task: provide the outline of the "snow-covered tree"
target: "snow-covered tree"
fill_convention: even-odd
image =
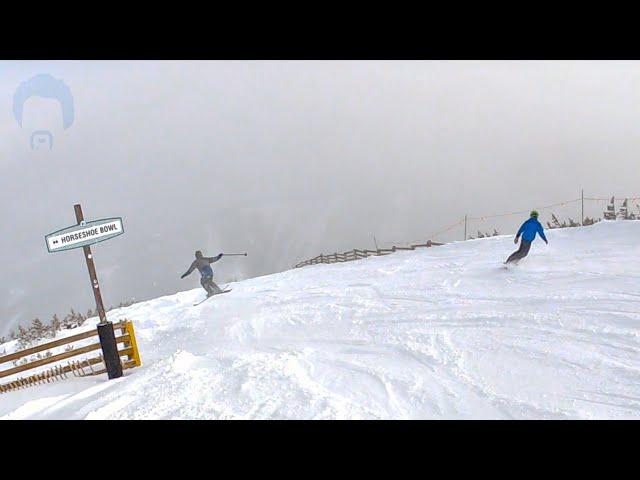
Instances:
[[[482,232],[478,230],[478,234],[477,237],[471,236],[469,236],[469,239],[484,238],[486,238],[499,235],[498,231],[494,228],[494,229],[493,233],[487,233],[489,232],[482,233]]]
[[[82,325],[86,319],[82,314],[78,313],[73,309],[71,309],[71,312],[65,316],[65,317],[62,321],[63,328],[68,329],[76,328]]]
[[[613,196],[610,201],[610,203],[607,207],[606,211],[604,212],[603,216],[605,220],[615,220],[616,218],[615,203],[615,199]]]
[[[638,217],[633,213],[629,211],[628,204],[628,199],[625,198],[625,199],[620,208],[618,213],[617,218],[625,220],[636,220]]]
[[[547,226],[549,229],[562,228],[567,227],[566,222],[560,223],[558,219],[553,212],[551,215],[551,222],[547,221]]]
[[[51,336],[55,337],[56,333],[57,332],[61,330],[62,323],[57,315],[58,314],[54,314],[51,320],[50,325],[53,335]]]

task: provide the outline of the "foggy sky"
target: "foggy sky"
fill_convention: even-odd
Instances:
[[[74,224],[73,203],[82,203],[86,220],[122,215],[126,233],[92,248],[106,306],[132,298],[143,300],[199,286],[197,272],[181,281],[196,248],[211,256],[221,252],[249,252],[249,257],[227,258],[216,264],[215,278],[219,283],[280,271],[316,254],[373,246],[373,234],[381,242],[421,240],[464,217],[524,210],[579,197],[581,187],[591,196],[639,195],[640,106],[640,62],[483,62],[328,61],[76,62],[0,62],[0,304],[0,335],[38,315],[43,321],[72,307],[83,311],[95,306],[81,249],[47,254],[43,235]],[[65,131],[56,101],[33,97],[27,103],[22,129],[12,116],[13,95],[19,83],[41,72],[65,80],[75,100],[75,122]],[[55,134],[53,151],[32,151],[28,144],[28,129],[44,121]],[[512,234],[526,217],[512,216],[468,226],[472,234],[478,228]],[[446,242],[463,238],[459,227],[437,238]],[[575,206],[562,212],[579,219]],[[588,205],[590,216],[603,209]]]

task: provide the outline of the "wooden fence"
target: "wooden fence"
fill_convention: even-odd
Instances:
[[[17,389],[50,382],[67,378],[69,373],[75,376],[97,375],[106,373],[106,369],[98,365],[103,363],[102,354],[73,361],[68,359],[96,351],[101,350],[100,342],[92,343],[77,348],[71,344],[87,339],[99,336],[96,328],[92,330],[5,355],[0,358],[0,365],[10,362],[14,362],[14,366],[0,371],[0,379],[48,365],[54,365],[25,377],[19,377],[0,385],[0,394]],[[120,335],[116,337],[116,343],[123,346],[118,351],[119,357],[127,357],[122,362],[123,369],[138,367],[141,363],[132,322],[125,320],[113,325],[114,331],[120,330]],[[22,363],[18,362],[23,358],[66,345],[70,346],[62,352]],[[66,364],[60,363],[67,360]]]
[[[338,263],[357,260],[371,256],[378,256],[391,254],[397,251],[410,250],[414,250],[417,248],[424,248],[444,245],[444,243],[434,242],[430,240],[423,244],[415,244],[404,247],[393,246],[389,249],[365,250],[354,249],[343,253],[323,254],[308,260],[299,263],[294,266],[294,268],[298,268],[310,265],[321,264],[327,264]]]

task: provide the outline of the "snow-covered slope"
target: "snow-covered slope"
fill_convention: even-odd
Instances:
[[[192,307],[204,295],[200,288],[134,305],[114,312],[110,319],[133,318],[144,364],[117,380],[107,382],[106,377],[74,379],[0,395],[0,418],[444,418],[640,418],[640,222],[603,222],[591,227],[548,231],[549,247],[537,239],[530,255],[517,268],[506,269],[500,264],[514,248],[511,236],[463,242],[342,264],[314,266],[235,283],[232,292]]]

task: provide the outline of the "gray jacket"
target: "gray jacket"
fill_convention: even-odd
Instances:
[[[196,267],[202,276],[212,276],[213,272],[210,266],[210,264],[220,260],[223,254],[219,254],[218,256],[212,257],[199,257],[194,260],[189,268],[180,278],[184,278],[193,272]]]

